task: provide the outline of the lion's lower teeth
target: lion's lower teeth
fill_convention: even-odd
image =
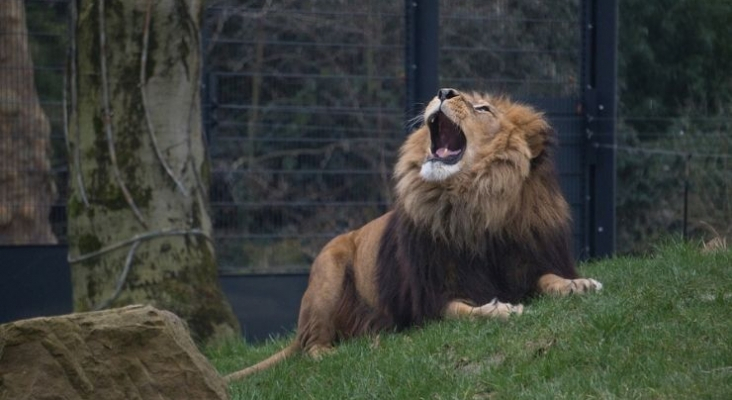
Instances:
[[[458,154],[460,153],[460,150],[450,150],[446,147],[445,147],[438,149],[435,153],[438,157],[442,158]]]

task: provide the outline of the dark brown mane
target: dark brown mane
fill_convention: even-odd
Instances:
[[[448,301],[459,297],[474,304],[484,304],[496,298],[503,302],[515,303],[534,295],[536,290],[535,283],[541,275],[551,272],[574,278],[576,276],[569,240],[569,233],[566,227],[550,234],[535,235],[539,243],[522,242],[508,237],[499,237],[486,232],[486,248],[484,253],[476,255],[469,251],[455,249],[449,244],[435,239],[427,232],[417,227],[397,209],[388,225],[382,240],[377,260],[377,284],[380,289],[380,302],[385,314],[390,316],[395,327],[401,329],[439,317]]]

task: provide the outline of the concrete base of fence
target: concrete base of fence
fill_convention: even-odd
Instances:
[[[70,272],[67,260],[67,248],[63,246],[24,246],[0,247],[0,323],[35,317],[62,315],[72,312],[72,301]],[[288,274],[286,275],[228,275],[220,277],[221,285],[241,325],[244,337],[247,341],[254,342],[265,340],[272,336],[290,333],[295,329],[300,301],[307,284],[308,274]]]
[[[0,323],[41,316],[52,316],[66,314],[72,312],[72,302],[70,270],[67,261],[67,247],[52,245],[16,246],[10,247],[0,246]]]

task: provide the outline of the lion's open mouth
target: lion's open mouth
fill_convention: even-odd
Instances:
[[[457,125],[440,111],[434,114],[428,118],[428,127],[430,132],[431,142],[431,154],[426,161],[433,162],[435,161],[447,164],[455,164],[462,158],[466,147],[466,138],[463,132],[458,125]]]

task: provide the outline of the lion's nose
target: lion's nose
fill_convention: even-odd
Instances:
[[[458,94],[457,90],[450,88],[443,88],[439,90],[438,91],[437,97],[442,101],[458,96]]]

